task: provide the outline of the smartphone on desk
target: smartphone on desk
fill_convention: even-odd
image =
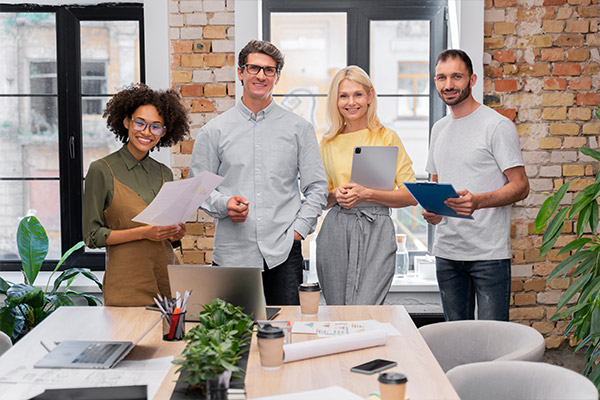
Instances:
[[[388,360],[380,359],[374,359],[374,360],[355,366],[350,369],[353,372],[361,373],[370,375],[393,367],[397,365],[397,362]]]

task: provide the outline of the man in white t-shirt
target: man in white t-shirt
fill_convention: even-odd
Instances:
[[[477,79],[469,56],[463,51],[450,49],[442,52],[437,58],[435,72],[436,89],[442,100],[449,106],[451,113],[440,120],[433,126],[427,168],[434,181],[453,184],[460,197],[446,200],[446,204],[462,216],[472,216],[473,219],[445,217],[424,211],[423,216],[428,223],[436,226],[433,250],[436,260],[437,277],[446,320],[474,319],[475,302],[477,303],[478,319],[509,320],[509,311],[511,272],[510,221],[512,204],[527,197],[529,190],[529,183],[524,168],[517,131],[512,121],[474,99],[471,90]]]

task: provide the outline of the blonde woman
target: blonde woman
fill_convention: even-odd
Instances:
[[[321,152],[329,184],[328,211],[317,239],[317,271],[327,305],[375,305],[382,304],[390,288],[394,273],[396,244],[394,226],[390,216],[390,207],[397,208],[418,204],[401,182],[415,180],[412,163],[396,133],[381,125],[376,113],[376,95],[370,77],[358,66],[348,66],[337,73],[334,77],[328,93],[328,119],[330,126],[321,143]],[[354,146],[398,146],[398,155],[395,181],[396,189],[391,191],[379,191],[349,182]],[[360,206],[363,201],[375,202],[380,206]]]

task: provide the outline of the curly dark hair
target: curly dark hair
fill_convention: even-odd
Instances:
[[[127,143],[129,136],[128,129],[124,126],[123,122],[126,117],[131,117],[140,106],[149,105],[155,106],[159,114],[164,120],[166,128],[166,132],[155,147],[168,147],[173,145],[183,139],[185,135],[189,133],[189,120],[187,111],[181,100],[180,96],[176,91],[172,90],[161,91],[152,89],[144,84],[136,84],[126,87],[113,96],[109,101],[103,114],[103,118],[107,118],[107,128],[114,133],[121,142]]]

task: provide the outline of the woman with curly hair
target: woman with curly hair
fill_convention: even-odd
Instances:
[[[369,76],[359,66],[349,66],[338,71],[331,82],[327,102],[329,129],[322,138],[321,152],[329,184],[328,211],[317,238],[316,264],[319,280],[327,305],[378,305],[383,303],[391,285],[394,273],[396,245],[394,224],[390,216],[390,207],[398,208],[417,204],[402,182],[415,180],[412,163],[396,133],[381,124],[376,112],[376,94]],[[350,181],[353,154],[355,146],[398,146],[398,152],[395,179],[396,190],[384,191],[367,188]]]
[[[154,90],[143,84],[138,84],[126,88],[115,95],[108,103],[103,117],[107,118],[107,126],[124,145],[121,149],[101,159],[91,162],[85,181],[82,222],[84,241],[89,248],[106,247],[107,260],[103,288],[105,306],[144,306],[153,304],[153,297],[159,294],[171,298],[167,265],[177,263],[173,248],[187,232],[184,224],[169,226],[152,226],[131,221],[155,198],[164,183],[173,180],[172,171],[165,165],[149,157],[149,153],[158,147],[168,147],[180,141],[189,131],[188,115],[178,95],[174,90],[160,91]]]

